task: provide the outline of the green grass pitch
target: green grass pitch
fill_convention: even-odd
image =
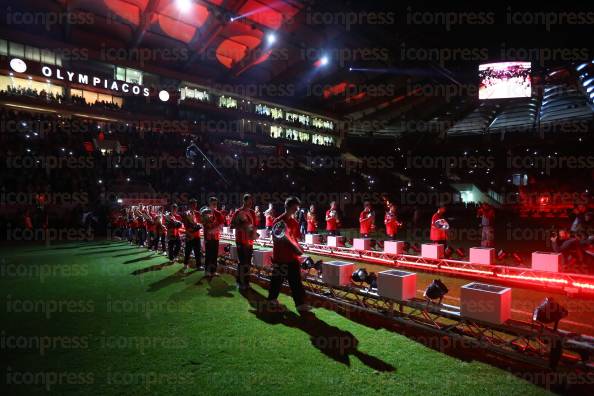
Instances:
[[[167,258],[127,244],[94,242],[48,246],[26,246],[1,249],[2,267],[0,286],[2,303],[0,308],[2,369],[0,382],[8,395],[58,394],[65,395],[286,395],[530,395],[545,394],[544,390],[507,372],[479,362],[465,362],[426,347],[397,333],[367,327],[329,310],[315,308],[313,317],[303,318],[296,314],[290,297],[282,295],[280,300],[291,310],[284,315],[263,316],[255,307],[268,292],[257,285],[246,297],[235,290],[233,277],[225,274],[208,284],[197,271],[182,277],[179,264],[163,266]]]

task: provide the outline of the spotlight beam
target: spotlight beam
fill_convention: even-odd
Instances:
[[[430,70],[423,69],[409,68],[366,68],[350,67],[349,70],[354,72],[358,71],[360,72],[384,74],[401,75],[410,75],[417,76],[434,77],[440,75]]]

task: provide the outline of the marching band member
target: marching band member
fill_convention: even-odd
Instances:
[[[298,223],[294,216],[299,208],[300,202],[298,198],[294,197],[289,197],[285,202],[285,212],[274,220],[275,225],[281,222],[285,223],[285,235],[283,239],[275,239],[273,236],[273,269],[270,284],[268,300],[269,304],[273,307],[279,307],[280,303],[277,301],[284,278],[287,278],[295,305],[299,312],[307,312],[311,310],[311,306],[305,304],[305,292],[301,278],[301,272],[299,258],[302,252],[298,242],[301,236]]]
[[[272,228],[275,217],[274,209],[272,203],[269,203],[268,209],[264,212],[265,218],[265,225],[266,229],[270,231]]]
[[[178,204],[171,204],[171,212],[165,216],[165,224],[167,228],[168,246],[168,256],[169,260],[174,261],[178,255],[181,247],[181,241],[180,237],[183,229],[182,217],[178,213]]]
[[[231,227],[235,229],[235,239],[237,248],[237,252],[239,260],[236,280],[239,290],[247,290],[249,287],[249,275],[253,253],[253,243],[257,236],[255,225],[255,213],[252,208],[254,203],[253,198],[250,194],[245,194],[243,198],[243,205],[234,214],[231,223]]]
[[[386,227],[386,233],[390,240],[395,240],[398,232],[398,228],[402,225],[397,219],[396,206],[395,204],[391,204],[388,212],[385,213],[384,223]]]
[[[299,207],[295,215],[295,219],[296,219],[299,225],[299,229],[301,237],[303,238],[306,233],[307,225],[306,213],[304,208],[300,207]]]
[[[167,255],[166,240],[167,230],[165,222],[165,218],[162,207],[158,207],[154,217],[154,221],[156,228],[155,234],[154,249],[157,253],[159,250],[159,241],[161,244],[161,249],[163,254]]]
[[[260,226],[262,222],[262,217],[263,213],[261,211],[260,206],[255,206],[255,211],[256,221],[256,225],[255,223],[256,228],[260,228]]]
[[[155,216],[154,208],[154,206],[146,207],[145,215],[146,223],[146,227],[148,236],[147,243],[147,248],[152,249],[155,244],[156,238],[156,230],[157,226],[154,220]]]
[[[481,247],[494,247],[494,221],[495,213],[494,208],[490,205],[486,203],[482,203],[478,209],[477,213],[477,217],[481,217],[481,225],[482,229],[481,236]]]
[[[315,212],[315,205],[311,204],[309,210],[307,214],[307,233],[309,233],[313,234],[317,232],[318,225]]]
[[[326,229],[329,235],[334,236],[339,234],[338,229],[339,231],[340,222],[337,211],[337,205],[334,200],[330,205],[330,209],[326,211],[326,217],[325,215],[326,225]]]
[[[230,224],[229,212],[227,210],[225,205],[221,205],[221,209],[220,211],[223,216],[224,216],[225,220],[224,226],[229,226]]]
[[[201,216],[201,221],[204,228],[205,250],[205,273],[208,278],[216,275],[218,252],[219,248],[220,230],[225,221],[223,214],[217,209],[218,201],[217,197],[210,197],[208,201],[208,207],[202,208],[200,212]]]
[[[440,206],[435,214],[434,213],[431,220],[430,235],[430,239],[433,243],[438,244],[440,243],[445,245],[447,241],[447,228],[443,226],[448,224],[447,223],[444,218],[444,215],[446,211],[445,205]]]
[[[143,214],[144,210],[144,205],[140,204],[136,212],[137,220],[138,224],[137,229],[138,241],[137,241],[139,246],[144,246],[147,236],[147,231],[146,222]]]
[[[373,210],[369,201],[364,201],[364,208],[359,217],[360,227],[360,233],[363,238],[368,238],[370,233],[374,230],[375,226],[374,221],[375,223],[375,214]]]
[[[183,271],[186,272],[189,270],[189,260],[193,250],[194,253],[197,270],[201,265],[201,247],[200,232],[201,226],[199,223],[199,214],[197,208],[197,199],[190,199],[189,204],[189,209],[184,214],[182,218],[186,232],[185,235],[184,260],[184,266]]]

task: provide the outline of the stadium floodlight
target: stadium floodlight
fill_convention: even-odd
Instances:
[[[270,45],[274,44],[276,41],[276,35],[273,33],[269,33],[267,36],[267,43]]]
[[[446,285],[439,279],[434,279],[432,283],[427,287],[424,293],[424,297],[431,301],[435,300],[439,300],[438,304],[442,303],[444,297],[449,291]]]
[[[370,288],[377,288],[377,275],[373,272],[369,272],[364,268],[359,268],[352,273],[351,279],[356,283],[364,283],[368,284]]]
[[[554,329],[556,332],[560,320],[568,316],[568,310],[555,301],[552,297],[546,297],[543,301],[539,306],[537,306],[533,313],[533,321],[538,322],[542,324],[547,324],[554,323]]]
[[[183,12],[185,12],[189,10],[192,5],[192,0],[176,0],[176,4],[179,10]]]

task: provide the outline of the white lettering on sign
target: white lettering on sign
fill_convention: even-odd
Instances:
[[[47,78],[54,78],[60,80],[64,80],[66,79],[71,82],[83,85],[91,85],[95,87],[102,87],[109,90],[126,93],[131,93],[135,95],[141,95],[148,97],[150,93],[149,88],[138,85],[111,79],[107,79],[94,76],[89,77],[88,74],[81,73],[65,70],[58,67],[43,65],[41,68],[41,74]]]

